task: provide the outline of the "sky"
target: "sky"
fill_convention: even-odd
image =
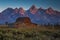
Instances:
[[[33,5],[36,5],[38,8],[41,7],[45,9],[49,7],[51,7],[56,10],[60,11],[60,0],[0,0],[0,12],[1,12],[7,8],[9,7],[14,8],[18,7],[16,8],[22,7],[27,10],[28,9]]]

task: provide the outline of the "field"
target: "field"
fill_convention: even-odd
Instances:
[[[13,28],[3,27],[1,28],[0,26],[0,40],[60,40],[60,28],[56,28],[52,27],[53,28],[49,27],[38,26],[36,27],[25,27]]]

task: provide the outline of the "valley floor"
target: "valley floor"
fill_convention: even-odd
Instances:
[[[0,40],[60,40],[60,28],[48,27],[44,27],[42,26],[38,27],[40,26],[36,27],[25,27],[13,28],[4,27],[0,27]]]

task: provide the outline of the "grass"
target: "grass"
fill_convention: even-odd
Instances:
[[[34,27],[29,27],[31,26],[28,27],[24,26],[26,27],[13,28],[4,27],[0,27],[0,40],[60,40],[60,29],[53,28],[49,27],[38,26]]]

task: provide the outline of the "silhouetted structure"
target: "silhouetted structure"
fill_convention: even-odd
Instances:
[[[16,22],[25,23],[31,23],[31,22],[30,18],[26,17],[20,17],[16,19]]]

